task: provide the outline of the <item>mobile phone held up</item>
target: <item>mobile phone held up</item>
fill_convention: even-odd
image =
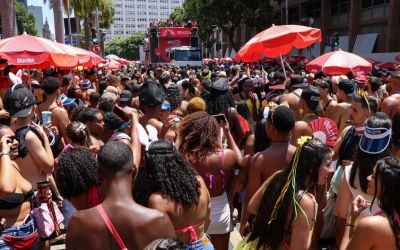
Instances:
[[[218,124],[223,124],[227,122],[227,120],[224,114],[219,114],[217,115],[213,115],[214,119],[216,120]]]
[[[127,122],[130,118],[123,112],[122,108],[116,105],[115,105],[113,109],[113,112],[125,122]]]

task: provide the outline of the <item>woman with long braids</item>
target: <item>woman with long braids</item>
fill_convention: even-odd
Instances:
[[[256,249],[270,250],[271,249],[308,249],[311,245],[318,207],[315,196],[316,195],[317,185],[322,185],[326,183],[326,179],[334,171],[331,167],[332,157],[332,153],[328,146],[317,139],[313,139],[310,137],[301,137],[298,141],[298,147],[295,154],[290,163],[284,170],[278,172],[265,182],[261,188],[255,194],[249,204],[248,211],[255,215],[251,233],[234,249],[241,249],[245,250]]]
[[[61,153],[57,167],[55,171],[55,179],[59,190],[62,196],[70,201],[77,210],[87,209],[97,205],[102,201],[102,194],[100,191],[100,181],[98,175],[98,169],[97,162],[92,153],[87,148],[76,146],[67,150],[66,150]]]
[[[197,174],[203,178],[211,197],[211,222],[207,232],[211,237],[211,241],[217,250],[223,250],[228,249],[229,241],[229,234],[231,231],[231,213],[228,198],[231,200],[233,193],[233,186],[232,179],[234,171],[234,167],[239,163],[240,152],[233,139],[227,123],[222,123],[224,135],[227,139],[229,149],[225,149],[221,141],[220,127],[214,117],[205,112],[196,112],[185,117],[179,124],[177,129],[178,137],[177,144],[180,151],[196,170]]]
[[[400,249],[400,201],[399,197],[400,189],[400,160],[393,157],[387,157],[378,161],[371,176],[368,177],[368,187],[369,191],[374,193],[374,197],[371,206],[377,202],[380,209],[374,215],[361,219],[356,225],[356,222],[362,210],[369,209],[370,204],[361,196],[356,197],[353,203],[352,210],[347,220],[347,226],[350,230],[350,241],[346,249],[357,250],[366,250],[370,249],[381,250],[391,250]]]
[[[168,214],[174,227],[178,239],[186,243],[187,248],[200,250],[205,249],[209,250],[214,249],[205,232],[210,222],[210,197],[206,186],[201,177],[197,175],[192,167],[184,158],[182,154],[178,152],[172,144],[163,140],[159,140],[151,143],[146,154],[147,179],[151,194],[148,203],[149,207],[157,209]]]

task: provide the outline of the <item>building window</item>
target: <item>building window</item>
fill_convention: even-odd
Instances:
[[[321,14],[321,2],[319,1],[313,1],[315,2],[308,3],[306,7],[307,11],[307,17],[311,17],[315,19],[319,19]]]
[[[295,8],[289,8],[288,13],[288,18],[289,24],[298,23],[299,21],[299,10],[296,6]]]
[[[386,34],[386,28],[387,24],[385,23],[379,23],[377,24],[361,26],[359,32],[362,34],[378,33],[379,34]]]
[[[368,20],[380,18],[388,17],[389,13],[390,4],[390,0],[362,0],[361,5],[362,10],[361,15],[361,20]]]
[[[349,0],[332,0],[331,5],[331,12],[332,16],[343,14],[347,14],[349,11],[350,7]]]

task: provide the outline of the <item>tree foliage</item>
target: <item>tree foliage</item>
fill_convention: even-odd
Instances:
[[[25,32],[31,35],[36,36],[38,32],[35,26],[35,18],[33,14],[32,13],[28,13],[23,3],[22,3],[15,1],[16,13],[17,26],[17,30],[19,35],[24,33],[22,32]]]
[[[105,45],[105,50],[106,54],[114,54],[122,58],[124,58],[130,60],[138,60],[139,58],[139,45],[143,45],[145,36],[145,33],[140,32],[136,32],[127,38],[123,38],[121,37],[115,38]]]

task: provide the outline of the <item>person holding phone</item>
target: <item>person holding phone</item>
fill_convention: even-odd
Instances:
[[[34,194],[31,183],[21,175],[19,166],[14,160],[19,157],[18,148],[19,144],[13,131],[8,126],[0,125],[0,211],[0,249],[12,249],[13,244],[24,244],[24,248],[28,249],[33,247],[39,243],[38,236],[33,220],[30,215],[31,209],[31,205],[30,200]]]
[[[23,85],[19,85],[9,89],[6,96],[6,108],[9,112],[11,117],[15,119],[15,122],[13,123],[11,128],[13,129],[19,143],[19,156],[16,160],[17,164],[19,165],[22,176],[30,182],[32,186],[35,186],[37,182],[46,180],[48,175],[52,173],[54,168],[54,162],[53,153],[47,136],[42,127],[33,122],[36,99],[34,95]]]
[[[220,116],[212,116],[205,112],[199,111],[184,117],[177,127],[178,138],[176,143],[179,150],[193,166],[199,175],[203,178],[211,197],[211,222],[207,231],[211,237],[211,241],[216,249],[228,249],[229,241],[229,234],[232,229],[231,222],[230,199],[232,198],[234,169],[239,164],[240,152],[230,132],[228,122]],[[221,127],[227,141],[229,149],[225,149],[222,143],[221,136]]]

